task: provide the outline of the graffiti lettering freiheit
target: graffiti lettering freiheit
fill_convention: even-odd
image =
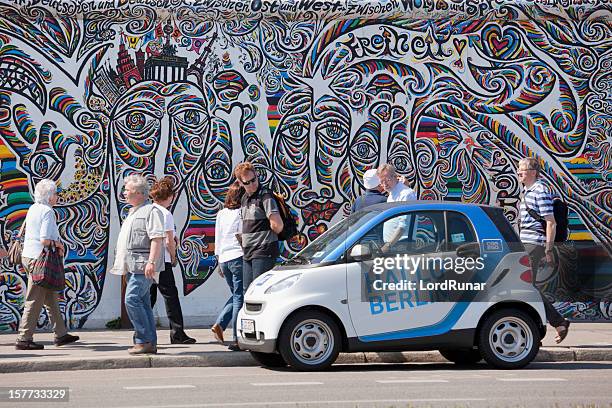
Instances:
[[[284,257],[296,252],[345,215],[351,201],[364,190],[361,181],[365,171],[387,161],[393,164],[423,199],[444,199],[501,205],[512,222],[516,221],[520,189],[514,173],[519,158],[534,155],[544,163],[544,178],[570,205],[573,240],[597,240],[612,252],[612,156],[611,7],[607,1],[576,1],[342,0],[240,1],[226,0],[129,0],[107,1],[13,0],[0,4],[0,210],[2,243],[6,246],[23,221],[34,184],[44,177],[59,181],[61,190],[57,211],[61,232],[67,243],[67,288],[62,294],[62,309],[71,327],[81,327],[98,306],[116,234],[111,213],[124,218],[127,208],[121,193],[123,177],[133,172],[175,178],[179,194],[173,208],[180,236],[179,257],[185,295],[205,283],[214,266],[214,218],[221,205],[235,164],[247,158],[255,164],[262,182],[285,194],[300,217],[300,235],[283,247]],[[3,261],[0,277],[0,330],[16,330],[22,313],[26,283],[23,271]],[[565,313],[579,319],[612,318],[610,301],[559,304]],[[39,325],[47,325],[47,317],[42,314]]]

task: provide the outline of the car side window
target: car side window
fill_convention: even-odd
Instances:
[[[410,230],[411,221],[413,217],[408,214],[399,214],[388,219],[378,224],[369,231],[360,239],[358,243],[369,247],[374,256],[379,256],[381,255],[384,244],[390,241],[392,234],[399,229],[405,231],[402,235],[408,235]]]
[[[440,243],[438,229],[435,224],[434,219],[429,215],[416,215],[415,221],[414,232],[412,242],[414,242],[414,246],[417,251],[423,248]]]
[[[476,235],[470,223],[464,215],[456,212],[447,212],[447,225],[449,242],[448,243],[448,250],[454,251],[459,247],[466,244],[476,242]]]
[[[382,222],[372,229],[362,237],[359,243],[370,247],[374,256],[380,256],[382,253],[382,248],[387,244],[384,256],[392,256],[396,254],[416,254],[430,252],[435,252],[443,242],[445,234],[444,227],[444,217],[442,212],[432,211],[425,212],[414,212],[399,214],[388,219]]]

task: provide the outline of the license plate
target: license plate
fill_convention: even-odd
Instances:
[[[255,324],[254,320],[244,319],[242,319],[241,322],[242,331],[246,333],[255,333]]]

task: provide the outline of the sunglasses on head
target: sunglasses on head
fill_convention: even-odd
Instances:
[[[253,177],[252,179],[245,181],[241,181],[243,185],[250,185],[250,184],[255,182],[256,180],[257,182],[257,177]]]

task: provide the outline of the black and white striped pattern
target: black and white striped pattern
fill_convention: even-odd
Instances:
[[[553,215],[553,197],[548,187],[542,182],[538,180],[529,188],[525,190],[524,197],[520,205],[520,240],[524,243],[530,243],[544,246],[546,242],[546,233],[541,222],[533,218],[528,212],[528,208],[535,210],[541,217],[545,217],[549,215]]]

